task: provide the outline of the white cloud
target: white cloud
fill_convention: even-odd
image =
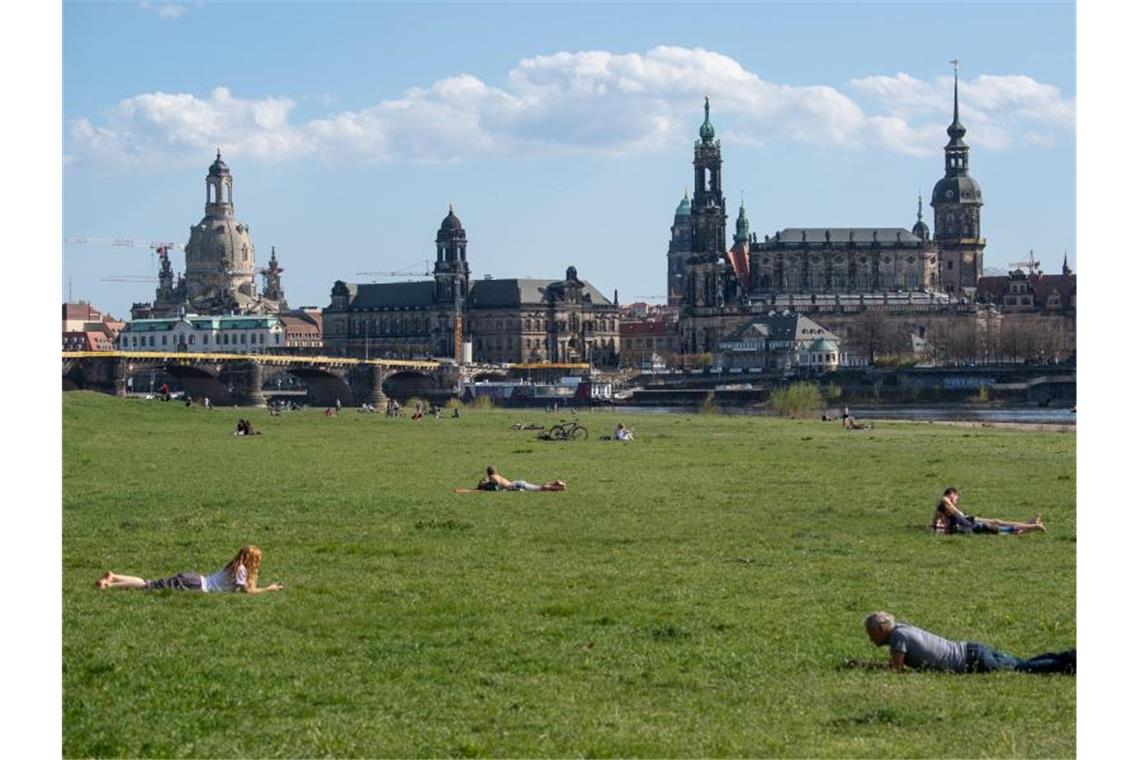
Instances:
[[[98,122],[83,117],[70,124],[69,163],[145,164],[196,161],[219,144],[228,154],[275,162],[313,155],[327,161],[458,161],[482,155],[584,152],[618,155],[657,150],[695,138],[704,94],[711,97],[713,125],[734,142],[756,144],[798,143],[817,148],[881,149],[916,156],[940,152],[951,109],[952,79],[941,77],[930,83],[904,73],[851,80],[846,93],[829,85],[795,86],[766,81],[728,56],[698,48],[660,46],[643,53],[563,52],[521,60],[498,88],[466,73],[449,77],[359,110],[336,113],[303,122],[291,122],[295,103],[287,98],[242,99],[219,86],[205,98],[189,94],[145,93],[119,102]],[[983,75],[960,83],[962,119],[974,144],[994,148],[1049,145],[1056,131],[1071,132],[1076,113],[1072,99],[1064,99],[1056,88],[1024,76]]]
[[[1019,144],[1037,146],[1055,144],[1055,135],[1047,130],[1071,133],[1075,126],[1075,101],[1063,98],[1057,88],[1021,75],[981,75],[974,79],[959,81],[959,108],[961,121],[967,129],[966,142],[991,149],[1009,148]],[[852,80],[851,87],[884,112],[886,119],[875,122],[875,128],[886,146],[895,139],[903,152],[936,153],[942,146],[930,140],[936,132],[945,130],[947,119],[953,108],[953,78],[941,77],[931,83],[900,73],[893,76],[875,76]]]
[[[176,2],[151,2],[144,0],[139,3],[139,7],[144,10],[153,10],[160,18],[167,19],[172,19],[180,17],[190,10],[190,6],[188,3]]]
[[[289,159],[313,150],[303,131],[290,125],[288,118],[294,103],[282,98],[247,100],[234,98],[225,87],[217,87],[206,100],[187,94],[150,93],[123,100],[109,112],[104,126],[97,126],[84,117],[72,122],[70,133],[74,159],[124,165],[146,165],[161,162],[179,162],[200,155],[216,146],[226,151],[268,161]]]

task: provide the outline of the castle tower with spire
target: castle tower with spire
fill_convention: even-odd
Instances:
[[[954,98],[953,121],[946,131],[950,139],[945,148],[945,176],[936,183],[933,190],[931,204],[934,210],[934,239],[939,249],[939,285],[941,290],[954,295],[974,296],[977,280],[983,269],[983,256],[986,240],[981,236],[980,211],[983,204],[980,186],[969,174],[969,148],[963,139],[966,131],[959,119],[958,84],[958,63],[955,59]]]
[[[670,229],[671,236],[667,256],[667,303],[671,306],[680,305],[684,299],[685,281],[687,270],[687,259],[693,254],[692,238],[691,205],[687,186],[683,198],[677,206],[674,217],[674,222]]]

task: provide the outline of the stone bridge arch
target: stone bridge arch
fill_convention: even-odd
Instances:
[[[224,382],[219,367],[205,367],[201,365],[187,365],[175,363],[153,365],[155,369],[159,369],[171,377],[187,395],[198,401],[209,398],[212,405],[233,405],[236,401],[232,386]]]
[[[122,397],[127,395],[127,379],[133,375],[161,371],[175,389],[179,386],[196,399],[207,397],[216,405],[265,405],[266,399],[263,389],[267,380],[280,373],[286,373],[304,383],[308,402],[315,405],[358,405],[364,403],[382,407],[387,401],[386,391],[401,400],[416,396],[440,403],[456,395],[459,387],[458,369],[447,364],[366,362],[348,360],[295,357],[227,357],[187,354],[160,354],[138,355],[117,352],[95,355],[64,352],[62,383],[64,390],[89,389]]]
[[[424,370],[410,369],[399,369],[385,373],[382,384],[382,391],[385,396],[395,398],[403,403],[414,396],[437,404],[442,404],[457,394],[457,383],[450,373],[442,371],[431,372]]]
[[[306,402],[311,405],[328,407],[335,406],[338,400],[344,405],[356,405],[357,398],[348,380],[348,373],[331,368],[302,365],[268,369],[263,370],[274,374],[285,373],[301,381],[306,387]]]
[[[512,379],[507,372],[492,370],[484,370],[477,373],[471,378],[472,382],[507,382]]]

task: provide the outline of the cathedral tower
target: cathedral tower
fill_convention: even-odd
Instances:
[[[694,146],[694,192],[691,206],[692,250],[696,255],[720,260],[726,252],[725,237],[726,213],[721,181],[721,169],[722,163],[720,141],[715,139],[715,130],[709,119],[709,98],[705,96],[705,118],[699,130],[699,139]]]
[[[946,293],[974,296],[979,275],[983,270],[983,256],[985,241],[980,232],[980,209],[983,204],[980,186],[969,174],[969,147],[963,140],[966,130],[959,120],[957,61],[955,59],[954,100],[953,123],[946,129],[950,139],[945,148],[945,175],[934,187],[931,204],[934,210],[934,239],[939,249],[939,284]]]

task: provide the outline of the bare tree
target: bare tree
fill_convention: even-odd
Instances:
[[[886,350],[888,343],[888,326],[886,318],[883,313],[876,310],[865,310],[854,319],[850,331],[850,338],[853,345],[868,358],[869,363],[873,364],[878,356]]]

